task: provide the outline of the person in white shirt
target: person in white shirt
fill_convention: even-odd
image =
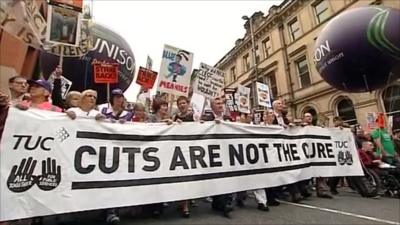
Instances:
[[[82,92],[82,95],[79,103],[79,107],[75,107],[69,108],[66,112],[66,113],[71,119],[75,119],[76,117],[91,118],[95,118],[96,120],[100,120],[105,118],[105,116],[95,109],[97,97],[97,92],[94,90],[89,89]]]

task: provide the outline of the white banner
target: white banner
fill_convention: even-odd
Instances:
[[[240,85],[238,87],[237,97],[236,95],[236,101],[238,104],[238,108],[239,112],[246,113],[250,113],[250,88]]]
[[[19,111],[13,108],[9,112],[1,142],[0,163],[0,221],[95,209],[118,207],[189,199],[287,184],[313,177],[350,176],[363,174],[355,147],[353,136],[349,130],[329,129],[314,127],[297,127],[286,130],[277,126],[266,127],[237,123],[186,123],[173,125],[137,123],[133,125],[103,122],[80,118],[72,121],[63,114],[38,110]]]
[[[193,53],[174,47],[165,44],[163,52],[162,59],[159,76],[158,91],[166,93],[170,93],[179,96],[188,96],[192,69],[193,57]]]
[[[216,68],[210,66],[204,63],[201,63],[200,66],[198,73],[197,71],[196,81],[194,87],[194,92],[202,95],[207,98],[212,99],[216,97],[221,95],[222,90],[224,87],[224,77],[225,73],[222,71]]]
[[[272,108],[270,92],[269,87],[268,85],[263,83],[257,82],[256,81],[257,95],[258,105],[266,107]]]

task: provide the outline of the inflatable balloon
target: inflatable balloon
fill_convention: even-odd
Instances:
[[[396,9],[384,7],[371,6],[357,8],[346,11],[333,18],[323,29],[318,36],[316,43],[314,54],[314,59],[317,69],[324,80],[332,86],[337,89],[349,92],[363,92],[375,90],[389,84],[400,77],[400,11]]]
[[[90,27],[90,32],[93,36],[93,47],[86,55],[79,57],[64,57],[63,62],[63,75],[68,79],[72,81],[72,86],[70,90],[75,90],[82,91],[86,89],[93,89],[98,91],[98,103],[103,103],[107,102],[106,84],[94,84],[93,69],[92,63],[97,61],[116,62],[119,64],[119,84],[111,84],[111,89],[118,87],[125,91],[131,83],[134,77],[135,69],[136,65],[133,53],[128,43],[119,35],[107,28],[98,24],[95,24]],[[46,52],[42,52],[40,56],[40,69],[46,79],[48,78],[51,73],[59,63],[59,56]],[[70,51],[70,48],[65,48],[65,51]]]

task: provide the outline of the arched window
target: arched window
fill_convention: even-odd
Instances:
[[[349,125],[353,125],[357,124],[357,120],[356,115],[353,104],[351,100],[347,98],[344,98],[338,102],[337,107],[338,116],[340,116],[343,120],[345,122],[349,124]]]
[[[387,117],[392,116],[392,125],[394,130],[396,129],[400,129],[400,85],[395,85],[387,88],[383,91],[382,96],[383,101],[385,110]]]

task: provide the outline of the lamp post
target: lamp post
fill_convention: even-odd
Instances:
[[[248,16],[244,15],[243,17],[242,15],[242,19],[246,21],[249,21],[250,31],[251,40],[252,44],[252,49],[253,67],[255,75],[255,80],[253,80],[253,105],[256,106],[257,104],[257,99],[256,83],[258,79],[258,73],[256,57],[256,52],[254,36],[253,29],[253,20],[252,16],[250,19]]]

